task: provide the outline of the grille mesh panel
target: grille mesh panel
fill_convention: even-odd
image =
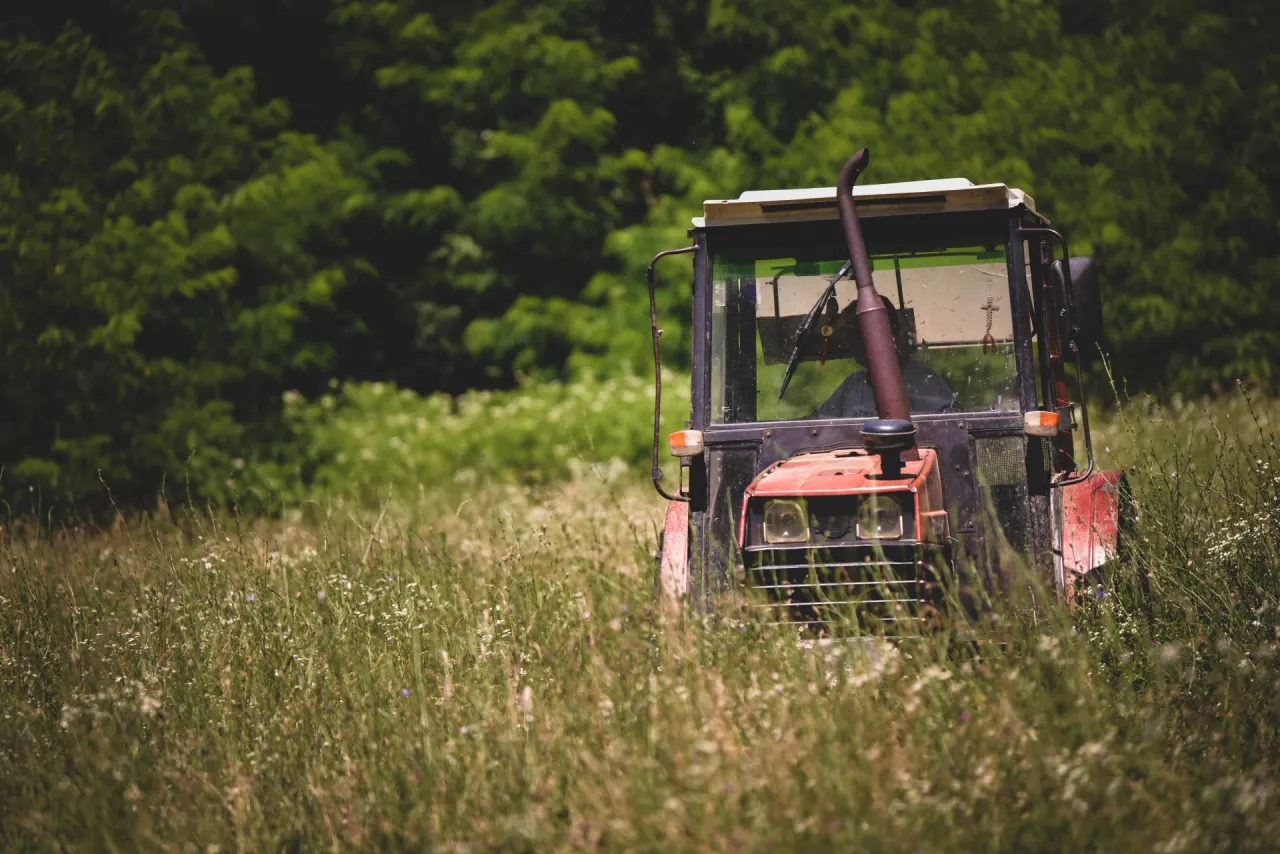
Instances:
[[[990,487],[1018,485],[1026,480],[1025,437],[1014,437],[980,438],[976,440],[978,474],[982,481]]]

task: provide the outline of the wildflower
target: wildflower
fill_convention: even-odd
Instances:
[[[252,592],[248,594],[247,599],[248,602],[252,603],[256,601],[256,596]]]
[[[323,605],[326,601],[326,594],[324,590],[319,590],[316,597],[319,604]]]
[[[959,716],[959,723],[966,724],[969,720],[969,716],[967,712],[961,712]]]
[[[407,697],[411,696],[411,690],[407,688],[402,688],[400,693],[402,697]]]
[[[140,714],[149,718],[155,718],[161,707],[161,701],[148,695],[144,692],[140,692],[138,705]]]

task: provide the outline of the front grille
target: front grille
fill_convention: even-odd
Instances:
[[[814,624],[829,622],[838,613],[856,618],[864,627],[925,619],[927,609],[936,604],[939,597],[937,572],[916,548],[896,549],[894,554],[863,546],[856,549],[842,549],[838,555],[807,550],[765,551],[749,554],[745,582],[757,594],[748,606],[779,623]]]

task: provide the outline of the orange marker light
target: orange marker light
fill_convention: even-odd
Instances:
[[[1059,416],[1056,412],[1044,411],[1029,411],[1024,414],[1024,433],[1029,436],[1048,438],[1055,437],[1059,431]]]
[[[668,435],[669,449],[672,456],[679,457],[691,457],[701,455],[704,449],[702,431],[696,430],[679,430]]]

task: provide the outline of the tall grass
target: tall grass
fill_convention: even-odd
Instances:
[[[715,616],[661,613],[654,600],[652,551],[661,510],[645,490],[583,472],[575,480],[543,486],[480,484],[471,497],[446,500],[435,492],[362,511],[327,502],[269,521],[182,511],[170,517],[121,519],[111,531],[5,529],[0,554],[0,846],[32,849],[437,848],[444,850],[1091,850],[1150,851],[1273,850],[1280,831],[1276,728],[1280,720],[1280,536],[1274,523],[1280,458],[1264,417],[1213,440],[1212,425],[1249,410],[1242,400],[1215,414],[1137,409],[1100,441],[1130,467],[1141,511],[1108,596],[1069,613],[1050,603],[1034,611],[997,611],[981,646],[960,646],[947,631],[900,643],[832,642],[754,623],[728,605]]]

